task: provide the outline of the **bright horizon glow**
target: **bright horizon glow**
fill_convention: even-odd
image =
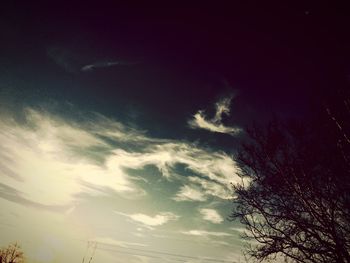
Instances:
[[[232,158],[223,152],[218,152],[190,142],[153,138],[146,135],[144,131],[129,128],[121,123],[97,114],[88,122],[69,121],[58,115],[45,111],[28,108],[24,110],[24,121],[16,121],[9,113],[3,114],[0,120],[0,136],[2,153],[0,155],[1,188],[0,203],[2,208],[0,229],[4,235],[0,244],[4,246],[18,240],[30,262],[46,262],[81,261],[86,249],[87,242],[96,242],[101,245],[113,245],[126,251],[117,253],[128,262],[141,262],[146,258],[135,255],[130,257],[127,253],[141,246],[154,250],[180,254],[190,247],[195,254],[207,246],[205,256],[214,258],[217,253],[229,253],[228,245],[234,236],[215,228],[225,222],[217,210],[211,207],[213,201],[230,199],[230,184],[240,180],[236,173],[237,169]],[[96,249],[94,256],[97,262],[113,262],[114,254],[109,248],[102,247]],[[185,171],[178,170],[178,165],[184,165]],[[202,222],[202,229],[198,229],[197,222]],[[185,206],[192,206],[194,210],[184,209]],[[203,207],[199,210],[195,209],[199,204]],[[193,237],[201,239],[193,243]],[[177,245],[169,247],[168,243]],[[90,245],[89,254],[93,250]]]

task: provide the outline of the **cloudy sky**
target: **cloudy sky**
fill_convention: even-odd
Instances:
[[[234,158],[247,126],[253,122],[264,122],[274,115],[283,118],[302,118],[316,101],[315,90],[327,92],[335,83],[341,85],[349,75],[347,41],[342,36],[345,16],[340,12],[330,23],[323,8],[305,5],[264,7],[260,6],[210,7],[161,8],[122,6],[17,6],[13,4],[3,9],[1,19],[2,40],[0,44],[0,246],[16,241],[21,245],[29,262],[81,262],[84,257],[86,263],[93,257],[93,262],[236,262],[243,260],[242,249],[246,242],[240,238],[244,226],[227,220],[232,208],[231,185],[241,181],[238,175],[239,169]]]

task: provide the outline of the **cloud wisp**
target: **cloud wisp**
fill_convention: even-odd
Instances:
[[[46,53],[47,53],[47,57],[59,67],[60,67],[67,72],[71,73],[75,73],[79,72],[79,68],[78,66],[80,62],[80,58],[68,49],[62,47],[56,46],[52,46],[47,48]]]
[[[230,116],[230,106],[233,96],[229,96],[218,101],[215,105],[215,114],[210,120],[202,109],[195,113],[192,119],[188,121],[189,127],[193,129],[204,129],[213,132],[228,134],[233,136],[240,132],[241,132],[241,128],[237,127],[233,127],[225,126],[222,121],[224,115]]]
[[[195,188],[188,185],[184,185],[186,186],[182,186],[179,191],[173,199],[173,200],[178,201],[206,201],[207,199],[205,195],[199,190]]]
[[[225,220],[222,217],[216,210],[212,209],[200,209],[200,214],[201,214],[203,219],[207,221],[210,221],[211,223],[218,224],[222,223]]]
[[[162,212],[153,216],[148,215],[140,213],[134,214],[128,214],[115,211],[115,213],[129,218],[130,219],[135,222],[140,223],[144,226],[149,227],[153,227],[160,226],[170,221],[173,221],[177,220],[180,216],[170,212]]]

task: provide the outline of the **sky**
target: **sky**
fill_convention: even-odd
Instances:
[[[234,196],[231,185],[247,180],[239,177],[239,167],[235,161],[235,155],[248,127],[253,123],[265,123],[272,117],[304,119],[315,106],[322,104],[322,97],[347,84],[349,80],[349,50],[348,17],[343,7],[314,5],[304,2],[300,4],[263,5],[238,3],[230,6],[135,6],[123,4],[95,5],[19,5],[13,2],[4,7],[0,16],[2,37],[0,51],[0,246],[17,241],[23,249],[28,262],[88,262],[92,256],[92,262],[237,262],[244,261],[242,251],[247,242],[240,237],[245,227],[238,222],[229,220]]]

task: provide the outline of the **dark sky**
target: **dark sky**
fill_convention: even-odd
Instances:
[[[38,92],[28,91],[30,97],[39,96],[56,97],[91,108],[97,106],[105,115],[127,110],[129,118],[144,118],[148,131],[155,125],[163,125],[162,129],[153,129],[157,136],[165,136],[161,132],[169,126],[174,135],[185,132],[179,128],[189,112],[194,112],[200,108],[205,108],[220,96],[233,92],[237,95],[233,107],[233,114],[225,120],[247,126],[253,121],[269,119],[272,114],[288,117],[303,117],[312,105],[320,103],[320,94],[331,93],[338,87],[347,85],[349,74],[349,57],[348,10],[344,6],[332,4],[314,4],[310,2],[269,4],[238,1],[233,4],[152,5],[144,4],[78,4],[40,5],[11,3],[2,10],[2,29],[3,35],[1,44],[3,76],[17,80],[17,90],[27,90],[30,86]],[[111,59],[142,62],[133,66],[95,70],[93,74],[77,74],[78,66]]]
[[[127,56],[143,59],[160,67],[174,67],[183,74],[187,73],[202,79],[224,78],[232,85],[251,91],[259,96],[275,97],[293,94],[292,90],[316,89],[347,73],[349,53],[348,10],[344,6],[324,5],[312,3],[267,5],[239,1],[231,5],[211,5],[167,6],[108,4],[104,5],[74,4],[63,4],[50,6],[13,4],[8,8],[3,8],[4,31],[2,45],[13,51],[16,44],[22,50],[17,59],[22,59],[22,54],[36,56],[43,46],[59,42],[65,43],[82,52],[94,50],[97,56]],[[75,47],[83,41],[87,41],[85,47]]]

